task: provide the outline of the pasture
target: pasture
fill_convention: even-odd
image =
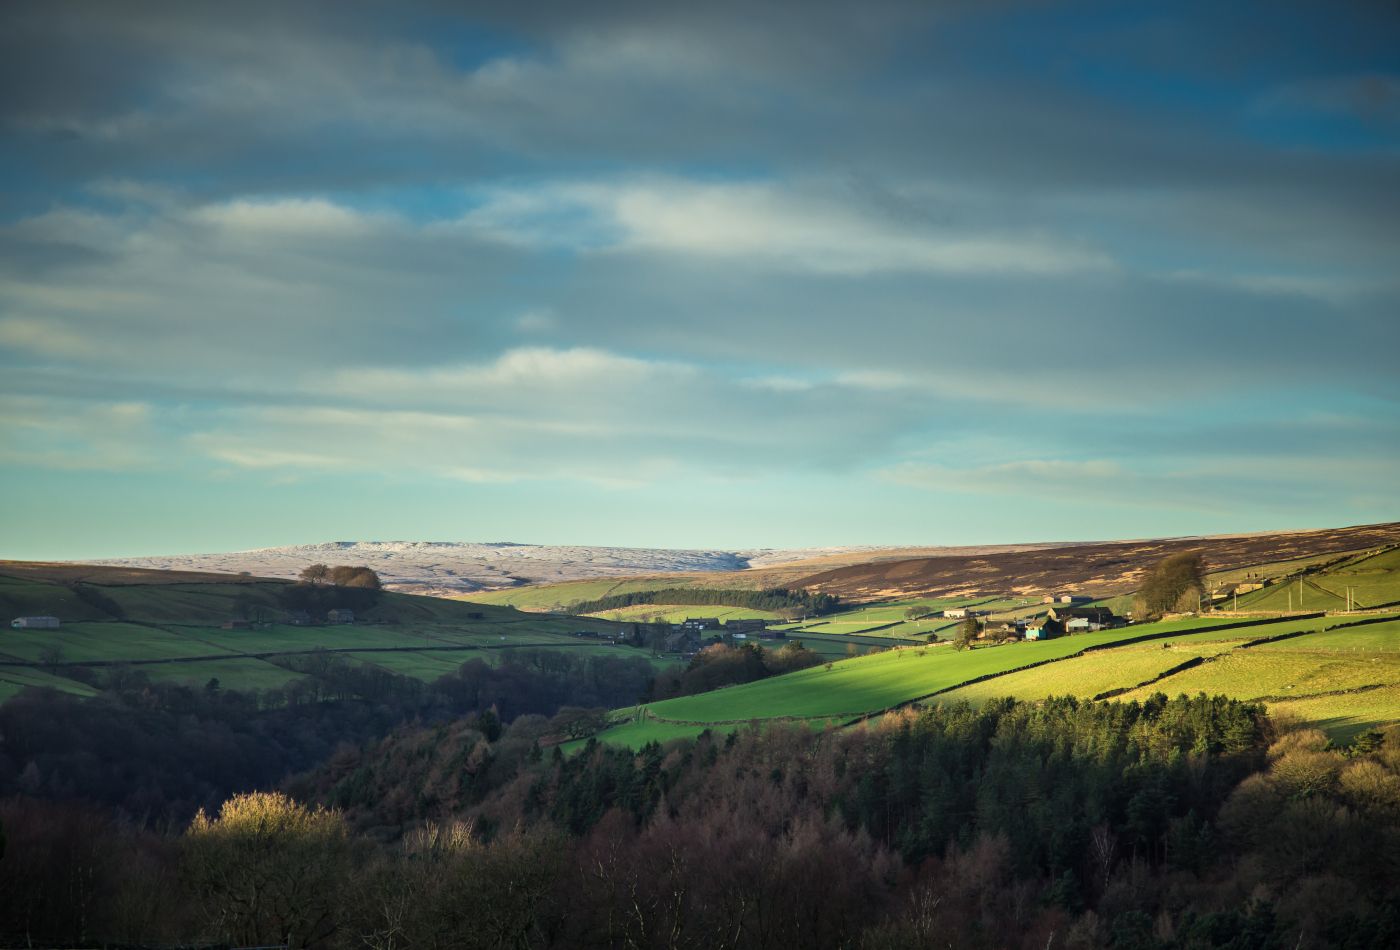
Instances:
[[[276,660],[324,650],[350,660],[429,681],[450,672],[470,658],[496,663],[510,650],[526,648],[563,649],[615,656],[644,656],[660,667],[676,661],[629,647],[572,635],[577,631],[619,632],[619,626],[600,619],[544,616],[502,607],[383,592],[375,604],[358,612],[355,624],[257,623],[241,629],[222,629],[223,621],[250,612],[286,616],[278,595],[288,588],[284,582],[194,580],[182,575],[169,583],[138,583],[139,577],[123,577],[122,583],[85,585],[85,592],[36,576],[0,576],[0,609],[15,614],[57,614],[64,623],[58,630],[0,629],[0,700],[30,686],[46,686],[86,696],[94,691],[78,679],[84,667],[96,670],[129,665],[152,680],[202,685],[215,678],[225,689],[275,688],[300,677]]]
[[[519,610],[563,612],[571,603],[594,600],[616,594],[687,586],[689,575],[678,574],[652,578],[607,578],[564,582],[553,584],[539,584],[489,591],[474,592],[457,596],[452,599],[469,603],[511,607]]]
[[[649,714],[666,722],[713,723],[782,718],[852,717],[876,712],[987,676],[1001,674],[1039,663],[1060,660],[1089,648],[1150,636],[1166,635],[1177,631],[1202,629],[1227,623],[1226,621],[1177,621],[997,647],[986,647],[960,652],[944,647],[907,647],[809,669],[740,686],[649,704]]]
[[[1141,698],[1154,692],[1219,692],[1245,699],[1272,695],[1259,684],[1270,682],[1256,657],[1285,654],[1290,660],[1274,664],[1276,677],[1304,682],[1307,694],[1369,686],[1377,682],[1400,682],[1400,650],[1390,654],[1390,660],[1344,654],[1385,640],[1388,625],[1321,632],[1339,618],[1271,618],[1239,626],[1233,618],[1186,618],[1107,631],[958,652],[946,646],[908,647],[842,661],[740,686],[649,704],[625,724],[601,733],[603,741],[631,743],[634,738],[661,734],[651,726],[733,725],[749,721],[855,719],[917,700],[981,702],[1001,695],[1030,699],[1069,694],[1089,698],[1111,691],[1133,689],[1195,660],[1199,665],[1168,676],[1121,698]],[[1299,661],[1284,648],[1295,643],[1314,652],[1321,637],[1332,656]],[[1295,632],[1303,635],[1245,649],[1244,644]],[[1308,664],[1319,671],[1306,678]],[[1400,719],[1400,707],[1389,718]]]
[[[1352,557],[1318,570],[1300,573],[1279,583],[1239,596],[1238,603],[1239,610],[1262,610],[1317,609],[1346,610],[1350,590],[1352,609],[1374,609],[1400,605],[1400,548],[1393,548],[1376,553]]]
[[[689,618],[716,618],[723,622],[741,619],[764,619],[779,623],[782,619],[776,612],[739,607],[713,606],[698,605],[681,606],[640,604],[596,612],[587,616],[619,622],[653,622],[680,623]]]

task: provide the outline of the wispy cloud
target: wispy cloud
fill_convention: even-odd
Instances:
[[[641,182],[548,183],[490,191],[461,223],[515,244],[564,246],[575,250],[671,254],[723,260],[735,266],[760,266],[853,276],[885,272],[1052,274],[1104,268],[1112,263],[1106,254],[1071,240],[987,229],[918,227],[817,188],[788,187],[765,182],[707,183],[672,179]]]

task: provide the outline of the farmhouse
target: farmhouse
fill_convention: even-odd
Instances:
[[[685,618],[681,625],[684,630],[699,630],[718,629],[721,625],[719,618]]]
[[[675,653],[688,655],[697,652],[699,647],[699,642],[691,632],[682,630],[671,634],[666,637],[663,644],[663,651],[669,653]]]
[[[59,629],[60,621],[57,617],[49,616],[28,616],[12,619],[10,626],[15,629]]]
[[[290,614],[288,620],[288,624],[299,626],[306,626],[312,623],[311,615],[307,611],[299,610]]]
[[[985,615],[986,611],[980,611],[970,608],[949,608],[942,611],[942,617],[950,619],[962,619],[968,617],[976,617]]]
[[[1126,620],[1113,614],[1107,607],[1053,607],[1047,614],[1048,618],[1062,622],[1066,632],[1085,632],[1116,628],[1126,626]]]
[[[328,610],[327,617],[328,622],[333,623],[353,623],[355,618],[353,610],[344,608]]]
[[[1024,619],[1013,619],[999,624],[988,624],[981,629],[980,636],[985,638],[1000,639],[1019,639],[1025,634],[1027,625]]]

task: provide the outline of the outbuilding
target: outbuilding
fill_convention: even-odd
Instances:
[[[1026,627],[1025,639],[1029,641],[1045,640],[1057,637],[1064,631],[1061,624],[1053,619],[1047,619]]]
[[[28,616],[13,619],[10,626],[14,629],[57,629],[61,626],[59,618],[52,616]]]
[[[333,623],[353,623],[355,619],[353,610],[344,608],[328,610],[327,617],[328,622]]]

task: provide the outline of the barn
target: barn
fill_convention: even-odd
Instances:
[[[28,616],[12,619],[10,626],[15,629],[59,629],[60,621],[57,617],[49,616]]]

